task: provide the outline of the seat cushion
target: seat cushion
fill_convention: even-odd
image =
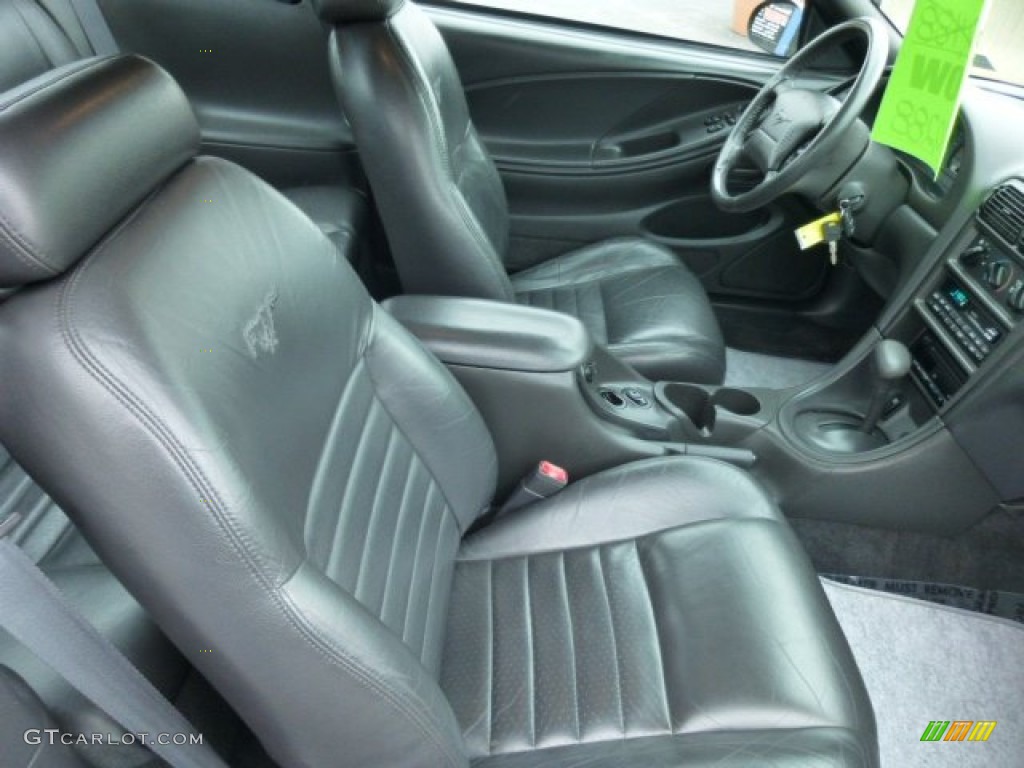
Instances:
[[[513,276],[513,286],[518,302],[563,312],[581,319],[596,340],[652,380],[672,380],[714,384],[722,383],[725,367],[724,341],[706,294],[698,279],[669,250],[639,238],[613,239],[566,254]]]
[[[600,474],[466,539],[457,563],[441,682],[462,727],[470,758],[485,766],[664,765],[876,766],[878,760],[873,713],[859,673],[813,570],[787,524],[753,481],[731,466],[700,459],[656,459]]]

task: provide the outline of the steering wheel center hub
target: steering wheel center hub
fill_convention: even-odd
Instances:
[[[835,112],[836,101],[825,94],[804,90],[791,90],[778,94],[774,105],[765,120],[747,137],[744,150],[749,158],[763,171],[778,171],[797,149],[818,133]]]

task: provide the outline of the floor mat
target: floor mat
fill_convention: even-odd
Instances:
[[[828,363],[839,361],[862,338],[882,309],[882,304],[871,297],[871,291],[867,290],[854,298],[846,297],[845,305],[854,309],[859,318],[847,328],[826,327],[788,311],[766,309],[754,306],[736,306],[721,302],[714,303],[713,308],[728,347],[758,353],[783,357],[796,357]]]
[[[792,518],[790,522],[811,558],[818,573],[856,574],[905,580],[965,585],[986,589],[996,589],[1024,594],[1024,516],[998,508],[967,530],[953,537],[937,535],[926,532],[875,528],[832,521]]]
[[[918,581],[833,574],[821,574],[831,580],[859,587],[891,593],[949,606],[954,608],[997,616],[1024,624],[1024,594],[991,590],[983,590],[946,584]]]
[[[726,374],[725,385],[735,387],[761,387],[773,389],[784,389],[805,384],[827,372],[832,366],[828,364],[791,358],[777,357],[727,348],[726,353]]]
[[[1010,621],[875,590],[864,589],[823,579],[824,588],[856,658],[874,707],[878,729],[882,768],[1018,768],[1024,753],[1024,667],[1020,662],[1024,652],[1024,628]],[[996,722],[988,741],[921,741],[933,722],[945,733],[960,733],[954,722]]]

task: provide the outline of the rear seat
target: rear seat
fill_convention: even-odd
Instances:
[[[102,633],[114,641],[126,656],[172,701],[188,677],[190,666],[98,559],[61,510],[39,488],[0,446],[0,522],[15,513],[21,517],[12,537]],[[0,0],[0,93],[51,69],[94,54],[68,0]],[[122,730],[7,634],[0,630],[0,668],[7,667],[28,684],[64,731],[75,733],[118,733]],[[314,220],[350,261],[355,261],[369,213],[364,198],[357,191],[343,187],[313,186],[281,190],[288,198]],[[117,749],[116,764],[125,768],[151,762],[150,752],[137,746],[130,752],[123,747]],[[106,764],[113,755],[102,755],[103,747],[89,747],[86,756],[96,764]],[[71,757],[67,765],[79,765]]]
[[[38,731],[55,727],[44,705],[19,676],[9,669],[0,666],[0,741],[4,746],[4,768],[83,768],[83,764],[70,748],[57,741],[50,743],[48,737]]]
[[[0,93],[50,69],[93,55],[89,42],[68,0],[0,0]],[[306,186],[281,190],[288,198],[314,220],[350,261],[355,263],[361,235],[367,225],[368,211],[365,199],[357,190],[340,186]]]
[[[102,634],[112,640],[118,647],[167,698],[174,699],[186,680],[191,667],[148,617],[144,611],[102,564],[61,510],[0,447],[0,521],[17,514],[20,518],[11,537],[41,568]],[[63,731],[71,733],[122,733],[122,729],[72,688],[6,632],[0,631],[0,666],[9,668],[28,684],[53,716]],[[137,748],[117,748],[117,766],[144,765],[152,759],[148,750]],[[86,754],[98,764],[110,763],[106,758],[113,748],[100,745],[87,747]]]

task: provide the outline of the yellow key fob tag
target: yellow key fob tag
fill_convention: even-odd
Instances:
[[[806,250],[826,241],[826,234],[825,229],[827,224],[834,224],[838,225],[842,223],[842,216],[838,213],[834,213],[810,223],[796,230],[795,234],[801,250]]]

